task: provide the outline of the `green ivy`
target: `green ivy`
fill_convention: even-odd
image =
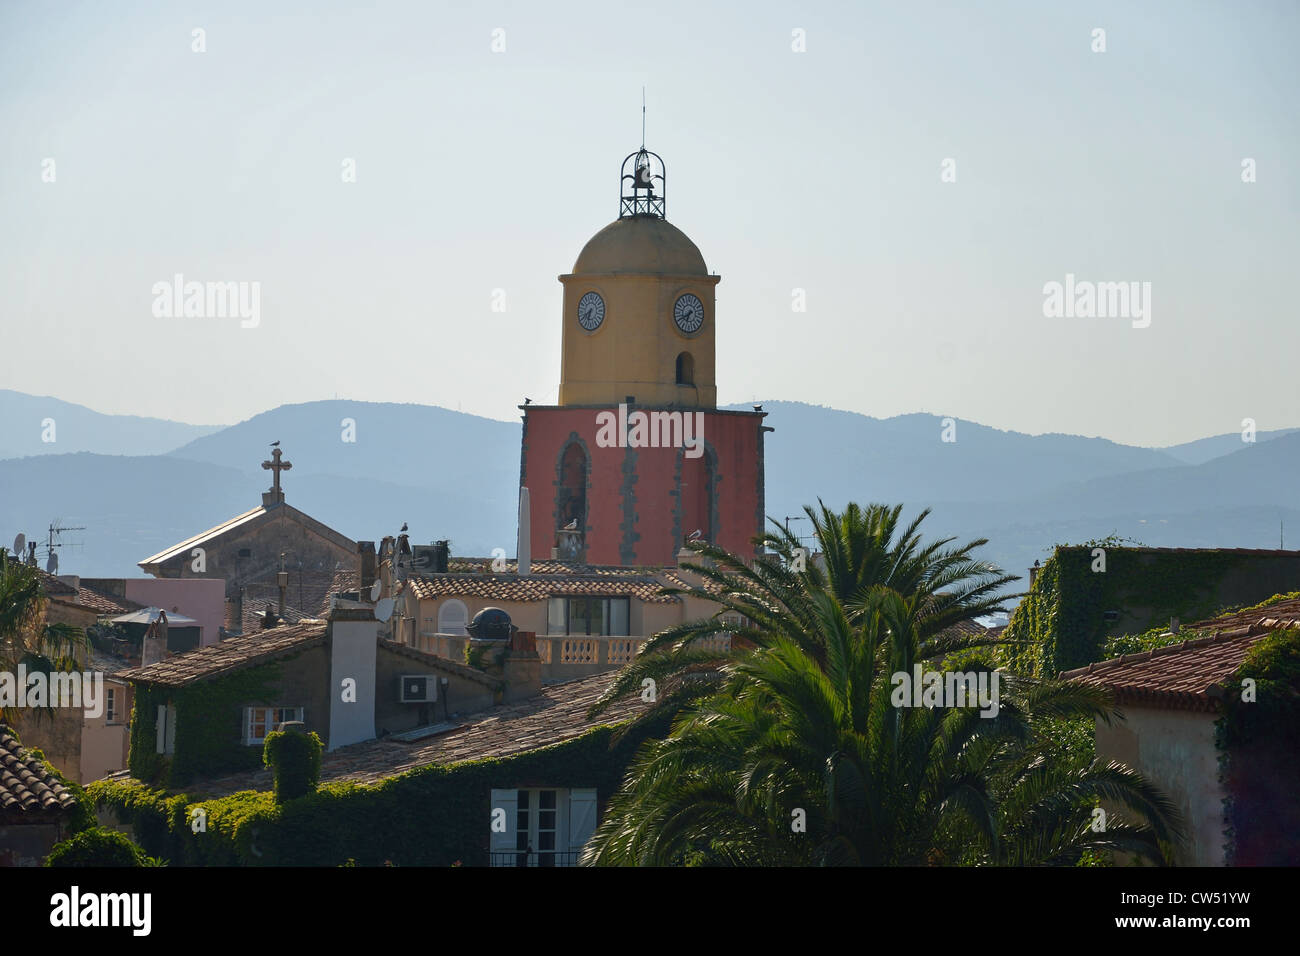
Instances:
[[[1111,629],[1121,626],[1133,634],[1167,628],[1170,619],[1197,620],[1216,613],[1224,602],[1220,593],[1225,576],[1249,557],[1212,550],[1162,552],[1117,546],[1109,540],[1076,546],[1059,546],[1039,570],[1035,584],[1012,614],[1003,638],[1010,643],[1003,652],[1003,662],[1014,672],[1032,676],[1048,676],[1104,659]],[[1094,547],[1105,548],[1105,571],[1094,571]],[[1128,615],[1128,619],[1109,624],[1104,614],[1115,609]]]
[[[1300,866],[1300,772],[1294,756],[1300,751],[1300,630],[1291,629],[1275,632],[1255,643],[1225,688],[1223,711],[1215,726],[1215,740],[1219,758],[1219,780],[1225,791],[1223,806],[1226,862],[1230,865]],[[1246,680],[1254,680],[1253,695],[1246,693]]]
[[[264,742],[263,763],[274,771],[274,785],[275,803],[280,804],[315,792],[321,773],[323,742],[316,733],[303,733],[295,731],[278,731],[268,734]]]
[[[91,827],[68,839],[55,844],[45,862],[44,866],[57,868],[64,867],[137,867],[147,865],[148,859],[142,849],[122,833],[99,827]]]
[[[199,776],[259,769],[262,765],[262,748],[243,744],[243,707],[252,704],[274,704],[277,685],[282,673],[280,661],[240,671],[223,678],[199,682],[183,688],[156,687],[151,685],[136,685],[128,766],[136,779],[166,786],[182,786]],[[169,757],[156,753],[156,708],[169,702],[175,707],[176,719],[174,754]]]
[[[506,758],[421,767],[373,784],[333,783],[297,800],[278,804],[271,793],[248,791],[213,800],[171,794],[136,783],[100,781],[89,789],[96,806],[113,809],[119,818],[134,825],[137,838],[146,852],[164,856],[174,865],[340,866],[352,861],[358,866],[450,866],[462,863],[487,863],[491,791],[495,788],[537,785],[595,787],[603,800],[618,787],[635,749],[647,736],[667,733],[667,723],[662,720],[616,738],[614,727],[600,726],[573,740]],[[194,812],[201,808],[206,815],[206,830],[193,833]]]

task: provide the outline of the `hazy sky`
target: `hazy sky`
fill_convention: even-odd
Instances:
[[[0,19],[0,387],[58,396],[99,410],[229,424],[281,403],[333,398],[429,403],[509,420],[524,397],[553,403],[559,378],[561,284],[585,241],[616,216],[619,161],[641,143],[641,86],[647,86],[647,144],[668,163],[668,218],[698,243],[718,286],[719,400],[794,399],[882,416],[921,410],[1029,432],[1062,431],[1156,446],[1239,429],[1248,416],[1262,429],[1300,425],[1295,283],[1300,259],[1300,5],[1293,3],[652,3],[2,3]],[[260,282],[260,320],[155,317],[153,285],[181,273],[187,280]],[[1149,327],[1124,317],[1044,317],[1044,284],[1075,281],[1151,283]],[[794,288],[805,289],[807,312],[792,311]],[[946,158],[955,160],[956,182],[940,181]],[[1245,158],[1254,159],[1256,183],[1241,181]],[[1105,29],[1105,52],[1093,52],[1095,27]],[[494,290],[504,290],[506,312],[493,312]]]

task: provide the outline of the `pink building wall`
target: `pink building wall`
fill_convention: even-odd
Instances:
[[[216,578],[141,578],[125,580],[125,597],[144,606],[157,606],[169,612],[175,611],[198,620],[201,626],[200,646],[219,643],[219,630],[225,619],[225,580]]]

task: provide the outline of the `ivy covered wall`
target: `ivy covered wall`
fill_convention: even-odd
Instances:
[[[488,864],[492,789],[542,786],[596,788],[602,814],[608,797],[618,788],[635,748],[648,736],[663,736],[669,727],[665,720],[645,725],[617,740],[614,728],[602,726],[570,741],[510,757],[419,768],[371,785],[340,783],[324,785],[318,792],[277,806],[271,793],[248,791],[217,799],[167,792],[131,783],[99,781],[87,790],[97,807],[132,825],[137,840],[149,854],[166,858],[173,865],[338,866],[353,861],[358,865],[439,866]],[[195,830],[195,819],[203,819],[203,829]]]
[[[262,747],[243,745],[243,707],[254,704],[271,705],[279,703],[277,692],[283,673],[278,661],[182,688],[137,684],[136,688],[128,766],[134,778],[163,786],[183,786],[201,773],[205,776],[257,769],[262,766]],[[170,704],[175,707],[176,725],[172,755],[157,754],[157,707]]]
[[[1231,681],[1226,682],[1223,713],[1215,727],[1215,743],[1219,751],[1220,779],[1225,788],[1224,823],[1226,861],[1231,865],[1268,866],[1300,866],[1300,768],[1295,760],[1300,751],[1300,630],[1274,632],[1253,646]],[[1243,693],[1247,680],[1254,682],[1249,693]]]
[[[1300,586],[1300,553],[1223,550],[1166,550],[1117,546],[1107,541],[1058,548],[1041,568],[1031,590],[1012,614],[1004,638],[1022,643],[1005,651],[1005,661],[1014,671],[1043,677],[1101,660],[1106,640],[1117,635],[1142,633],[1156,627],[1166,627],[1175,616],[1184,624],[1208,617],[1224,608],[1253,603]]]

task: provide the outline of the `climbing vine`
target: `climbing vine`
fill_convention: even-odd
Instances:
[[[1074,546],[1059,546],[1038,572],[1034,586],[1013,613],[1004,636],[1009,643],[1003,661],[1015,672],[1037,676],[1050,675],[1102,659],[1107,638],[1118,633],[1138,634],[1169,623],[1171,618],[1191,621],[1210,616],[1232,600],[1256,600],[1261,597],[1252,578],[1224,583],[1229,574],[1251,560],[1251,556],[1215,550],[1164,551],[1116,546],[1109,540]]]
[[[1219,758],[1219,780],[1225,791],[1223,805],[1226,862],[1231,865],[1296,866],[1300,861],[1300,772],[1294,757],[1300,750],[1300,629],[1274,632],[1253,646],[1225,688],[1223,712],[1215,726],[1215,740]]]

